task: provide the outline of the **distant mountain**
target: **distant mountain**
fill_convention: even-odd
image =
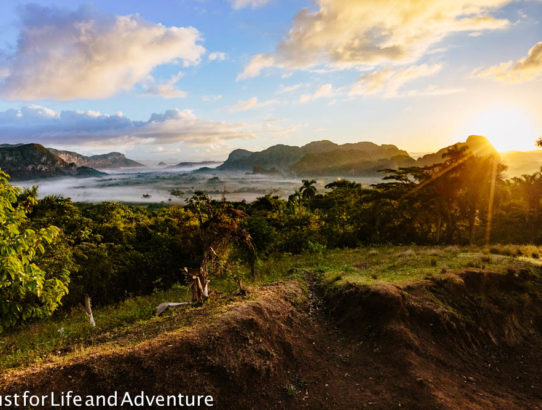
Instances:
[[[82,166],[105,169],[111,168],[134,167],[143,167],[144,165],[130,159],[126,158],[124,154],[118,152],[114,152],[98,155],[86,156],[75,152],[59,150],[52,148],[47,148],[47,149],[61,158],[68,163],[73,163],[78,167]]]
[[[302,148],[295,146],[291,146],[279,144],[268,148],[259,152],[252,152],[245,150],[234,150],[223,164],[216,169],[222,170],[230,170],[251,171],[256,167],[263,169],[269,169],[274,168],[284,172],[288,172],[293,164],[300,160],[305,154]]]
[[[222,162],[214,161],[201,161],[199,162],[181,162],[173,166],[171,166],[171,168],[184,167],[200,167],[216,165],[220,164]]]
[[[416,166],[428,166],[442,162],[446,159],[442,156],[452,148],[460,148],[466,146],[470,148],[474,155],[484,156],[487,155],[499,155],[487,138],[477,135],[470,135],[465,142],[460,142],[441,149],[435,153],[425,155],[416,161]]]
[[[0,146],[0,169],[10,175],[13,180],[23,180],[44,178],[70,176],[77,177],[93,177],[107,175],[87,166],[78,167],[76,164],[68,163],[60,157],[41,145],[39,144],[20,144],[18,145],[4,145]]]
[[[312,142],[302,147],[282,145],[276,145],[259,152],[253,152],[238,149],[232,152],[224,163],[216,169],[224,170],[251,171],[261,173],[281,173],[299,176],[355,176],[374,175],[379,169],[413,165],[416,161],[408,156],[407,152],[399,149],[393,145],[378,145],[371,142],[363,142],[339,145],[329,141],[325,140]]]
[[[305,154],[302,159],[296,162],[291,169],[296,175],[305,176],[370,176],[376,174],[379,170],[387,168],[394,168],[411,166],[415,164],[415,160],[410,157],[407,152],[399,149],[396,146],[387,144],[379,145],[369,142],[361,142],[354,144],[345,144],[336,146],[334,149],[327,151],[317,151]]]
[[[416,166],[428,166],[443,161],[443,154],[453,147],[461,147],[466,145],[470,147],[474,155],[499,155],[501,162],[508,167],[504,173],[507,178],[516,177],[525,174],[532,174],[541,170],[542,164],[542,150],[524,151],[513,151],[498,153],[491,144],[488,139],[482,136],[472,135],[467,138],[466,142],[458,143],[447,147],[440,150],[436,153],[425,155],[417,160]]]

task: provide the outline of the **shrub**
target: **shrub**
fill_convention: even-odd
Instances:
[[[24,227],[28,223],[27,213],[35,200],[32,194],[26,193],[22,195],[21,190],[8,184],[8,175],[0,171],[0,284],[0,332],[17,324],[30,319],[43,317],[52,313],[60,304],[63,297],[67,292],[67,284],[69,280],[69,273],[64,271],[57,277],[52,276],[38,267],[34,262],[37,254],[45,251],[45,245],[52,242],[59,233],[59,229],[52,226],[35,231]]]

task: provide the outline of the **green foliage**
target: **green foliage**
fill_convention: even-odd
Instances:
[[[542,177],[540,173],[506,181],[501,174],[503,167],[492,153],[481,155],[465,145],[458,145],[445,152],[442,163],[426,167],[411,167],[383,170],[384,181],[369,187],[340,178],[327,184],[324,189],[314,180],[303,180],[301,186],[287,200],[268,194],[249,204],[213,200],[203,192],[195,192],[185,206],[131,206],[115,202],[95,204],[74,204],[68,198],[48,197],[34,201],[35,191],[12,193],[6,188],[3,201],[11,204],[14,213],[21,212],[25,202],[29,216],[16,225],[28,244],[44,233],[43,253],[27,248],[32,255],[26,266],[40,266],[50,284],[54,278],[67,286],[67,271],[72,272],[68,295],[62,300],[66,307],[80,304],[85,294],[90,295],[96,306],[111,304],[130,297],[167,289],[177,282],[185,283],[183,268],[206,266],[211,274],[233,278],[242,278],[247,267],[254,273],[268,275],[266,259],[276,260],[278,254],[309,254],[316,261],[335,249],[386,244],[448,245],[483,244],[489,234],[492,243],[542,244],[542,214],[540,210],[542,195]],[[538,247],[514,247],[509,250],[511,256],[520,255],[533,259],[540,255]],[[450,269],[440,265],[439,260],[444,251],[433,247],[434,256],[427,263],[435,270]],[[405,264],[418,256],[405,253],[400,256]],[[344,266],[356,267],[344,261],[339,273],[351,273]],[[47,245],[48,234],[56,234],[54,244]],[[377,278],[386,277],[386,272],[371,272]],[[59,226],[60,232],[48,230],[51,225]],[[370,259],[380,259],[379,253],[366,256]],[[30,300],[28,306],[37,304]],[[15,202],[8,200],[10,194]]]
[[[51,244],[59,234],[58,228],[51,226],[42,228],[37,231],[25,227],[28,211],[35,201],[32,193],[26,192],[24,196],[19,189],[8,184],[8,178],[6,174],[0,171],[0,332],[28,320],[48,316],[59,306],[63,297],[67,292],[67,285],[69,281],[69,272],[63,269],[57,276],[47,273],[34,263],[39,253],[43,253],[47,244]]]

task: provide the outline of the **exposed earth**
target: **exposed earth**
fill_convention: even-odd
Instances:
[[[66,363],[48,363],[6,372],[0,376],[0,395],[31,390],[35,395],[72,390],[80,394],[108,394],[116,390],[152,394],[212,394],[217,402],[215,408],[269,409],[360,409],[364,408],[457,409],[485,409],[542,408],[542,382],[539,375],[542,362],[542,304],[539,277],[522,270],[502,274],[473,270],[400,285],[392,284],[334,286],[320,282],[318,272],[305,272],[306,280],[292,280],[252,289],[251,296],[229,305],[225,311],[187,329],[168,331],[148,341],[110,353],[103,351],[81,355]],[[169,314],[182,315],[182,309]]]

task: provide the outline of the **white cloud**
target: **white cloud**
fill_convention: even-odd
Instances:
[[[304,7],[295,17],[288,35],[278,44],[273,54],[256,54],[238,77],[242,79],[258,76],[264,68],[275,66],[288,69],[310,69],[316,66],[332,66],[340,69],[350,67],[370,68],[382,64],[404,64],[416,62],[433,46],[452,33],[461,32],[478,32],[505,28],[510,24],[508,20],[495,18],[489,13],[513,0],[366,0],[362,1],[342,0],[317,0],[318,9],[314,11]]]
[[[143,95],[152,96],[160,96],[164,98],[182,98],[187,96],[186,92],[175,88],[175,84],[182,78],[183,74],[184,73],[180,72],[175,75],[165,83],[155,83],[155,81],[152,77],[151,81],[151,85],[147,86]]]
[[[437,73],[442,69],[442,65],[438,64],[432,65],[422,64],[399,69],[394,69],[388,68],[361,76],[361,77],[351,90],[349,95],[370,95],[379,94],[386,98],[420,95],[443,93],[443,90],[433,87],[420,91],[415,90],[403,93],[399,90],[407,83],[420,78],[431,76]]]
[[[328,83],[323,85],[316,90],[313,94],[305,94],[301,95],[299,101],[300,103],[304,103],[320,98],[329,98],[333,97],[335,93],[334,92],[332,84]]]
[[[223,96],[221,95],[206,95],[202,97],[202,101],[205,102],[214,102],[219,100],[223,98]]]
[[[135,144],[167,144],[182,142],[193,145],[220,143],[228,140],[253,138],[260,129],[244,124],[236,124],[223,121],[213,121],[199,118],[190,110],[169,110],[163,113],[155,113],[146,121],[133,121],[122,115],[110,115],[89,111],[68,111],[56,112],[48,108],[35,105],[31,105],[18,110],[12,109],[0,113],[0,140],[5,143],[35,142],[44,144],[71,145],[116,146]]]
[[[486,69],[478,69],[473,72],[473,77],[489,78],[507,83],[520,83],[530,81],[542,77],[542,42],[537,42],[529,51],[527,56],[517,61],[510,61],[504,62]]]
[[[278,94],[289,93],[297,90],[302,87],[303,87],[304,84],[303,83],[299,83],[289,86],[281,86],[281,87],[277,92]]]
[[[228,107],[228,111],[232,113],[241,112],[264,107],[272,105],[279,102],[276,100],[268,100],[259,102],[257,97],[253,97],[248,100],[244,101],[238,101],[235,105]]]
[[[257,55],[253,57],[248,65],[244,68],[243,72],[238,75],[236,79],[238,81],[244,79],[256,77],[260,74],[262,70],[266,68],[271,67],[275,64],[275,59],[272,55],[263,53]]]
[[[262,6],[266,4],[272,0],[232,0],[232,7],[235,9],[239,9],[247,7],[251,7],[254,8]]]
[[[73,11],[29,5],[21,9],[21,29],[15,53],[7,59],[8,65],[1,69],[10,71],[0,84],[0,93],[3,98],[11,100],[35,100],[44,99],[67,100],[79,98],[106,98],[118,92],[128,90],[145,79],[156,66],[168,63],[181,63],[186,66],[198,63],[205,50],[199,43],[201,34],[193,27],[168,27],[146,21],[137,15],[121,16],[102,13],[87,5]]]
[[[223,52],[213,52],[208,55],[208,60],[211,61],[223,61],[227,58],[227,54]]]

